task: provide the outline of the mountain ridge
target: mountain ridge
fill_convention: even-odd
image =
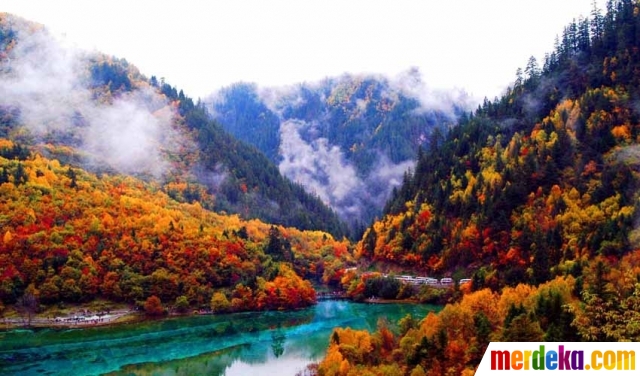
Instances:
[[[255,149],[231,137],[210,119],[204,108],[163,80],[158,81],[153,75],[149,80],[125,60],[68,49],[49,35],[44,27],[34,25],[10,15],[3,14],[0,44],[4,46],[2,86],[2,136],[13,138],[23,143],[55,143],[69,145],[78,151],[69,160],[98,171],[124,172],[168,181],[174,198],[189,200],[199,199],[205,207],[221,211],[239,213],[249,218],[260,218],[276,224],[295,225],[300,228],[328,230],[338,237],[347,235],[346,227],[321,201],[281,175],[275,167]]]
[[[640,54],[640,2],[633,0],[608,0],[605,15],[595,5],[590,19],[582,18],[569,23],[540,68],[532,57],[524,70],[518,69],[514,85],[494,101],[485,100],[475,112],[462,118],[434,148],[419,155],[415,170],[385,207],[385,215],[368,228],[355,250],[361,269],[382,271],[377,273],[353,273],[342,281],[349,295],[359,300],[372,294],[371,286],[381,286],[377,293],[405,293],[394,278],[384,278],[383,271],[468,280],[444,290],[421,286],[412,290],[423,301],[446,300],[446,306],[437,314],[432,313],[423,318],[405,317],[394,326],[382,321],[375,332],[335,329],[325,358],[318,365],[318,375],[380,374],[393,375],[474,375],[490,342],[580,342],[639,341],[640,333],[636,328],[640,320],[640,248],[637,210],[640,202],[638,156],[640,137],[639,86]]]
[[[418,149],[428,146],[432,133],[443,133],[467,107],[469,99],[461,92],[440,92],[427,87],[416,67],[392,78],[381,75],[348,74],[311,83],[304,83],[285,87],[263,88],[251,83],[238,83],[222,89],[206,101],[214,116],[229,132],[259,148],[277,164],[281,172],[317,194],[346,220],[357,227],[356,223],[368,223],[379,214],[392,189],[400,184],[404,175],[413,165]]]
[[[30,293],[45,305],[85,303],[98,298],[138,305],[152,296],[159,297],[164,305],[171,306],[181,297],[189,306],[208,308],[213,305],[215,295],[229,300],[221,311],[263,310],[301,307],[315,303],[315,292],[310,283],[326,284],[338,278],[344,262],[352,263],[348,240],[337,241],[328,233],[269,225],[258,220],[243,220],[237,215],[223,215],[206,210],[198,203],[180,203],[170,198],[157,182],[146,182],[126,175],[94,174],[43,156],[7,139],[0,139],[0,176],[2,240],[0,244],[0,301],[11,305]],[[275,294],[276,289],[286,295]]]

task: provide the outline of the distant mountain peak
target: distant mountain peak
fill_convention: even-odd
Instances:
[[[433,128],[438,128],[444,132],[456,120],[457,116],[469,109],[464,93],[430,90],[416,67],[395,77],[370,74],[345,74],[315,82],[282,87],[264,88],[248,83],[239,83],[220,90],[207,101],[216,119],[232,134],[256,146],[278,164],[281,172],[319,196],[349,222],[368,222],[379,213],[392,190],[413,165],[418,148],[428,147],[427,142]]]

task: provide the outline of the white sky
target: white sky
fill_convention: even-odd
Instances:
[[[436,88],[462,88],[478,99],[499,95],[514,79],[516,68],[525,66],[529,56],[535,55],[541,66],[544,53],[552,51],[555,38],[572,19],[590,13],[592,0],[450,0],[392,1],[320,0],[205,1],[43,0],[0,0],[0,9],[43,24],[56,33],[65,34],[67,41],[86,49],[94,49],[126,59],[148,76],[165,77],[167,81],[194,98],[203,97],[221,87],[239,81],[255,82],[264,86],[313,81],[347,72],[397,74],[413,66],[419,67],[427,84]],[[604,8],[604,0],[597,0],[600,8]]]

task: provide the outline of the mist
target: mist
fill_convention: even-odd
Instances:
[[[394,189],[402,184],[404,174],[415,166],[415,156],[408,152],[410,143],[412,148],[425,143],[433,127],[439,127],[444,130],[457,121],[459,115],[477,105],[464,91],[456,89],[446,90],[435,89],[426,84],[419,69],[411,68],[395,76],[376,74],[348,74],[319,81],[276,87],[262,87],[254,83],[239,83],[212,94],[207,100],[212,109],[212,115],[231,131],[237,131],[239,137],[246,137],[246,128],[253,129],[257,126],[272,127],[277,139],[267,141],[250,136],[246,141],[260,143],[264,148],[277,144],[278,150],[264,149],[265,153],[278,156],[272,158],[283,175],[305,187],[308,192],[316,195],[349,224],[366,224],[379,215]],[[359,126],[363,133],[352,133],[347,144],[336,135],[341,127]],[[395,134],[403,143],[398,150],[389,150],[394,144],[387,138]],[[261,121],[272,116],[278,119],[275,124]],[[243,120],[238,121],[237,115],[226,118],[227,114],[243,113]],[[254,116],[257,123],[246,123],[248,114]],[[384,123],[384,134],[376,135]],[[272,134],[266,130],[261,135]]]
[[[418,108],[414,110],[414,114],[422,114],[434,111],[438,111],[444,113],[454,122],[457,117],[456,110],[460,108],[471,108],[477,104],[475,99],[468,95],[464,90],[456,88],[446,90],[431,88],[424,80],[421,71],[416,67],[412,67],[407,70],[393,77],[383,78],[389,81],[389,86],[392,90],[391,95],[403,94],[406,97],[415,99],[421,104]]]
[[[144,82],[130,92],[119,93],[113,96],[93,90],[89,68],[92,60],[101,59],[97,53],[92,54],[66,45],[43,29],[35,31],[17,21],[13,25],[18,41],[6,60],[0,63],[0,106],[19,109],[19,123],[28,130],[31,136],[41,142],[53,134],[64,134],[74,141],[73,146],[83,153],[91,164],[105,164],[121,173],[149,175],[159,178],[170,168],[163,156],[165,152],[174,150],[179,142],[179,135],[171,126],[175,114],[164,98]]]
[[[368,220],[372,212],[380,209],[388,199],[393,188],[401,184],[404,173],[415,165],[415,161],[406,161],[395,165],[385,156],[381,154],[371,173],[364,177],[359,177],[356,169],[346,158],[338,146],[331,145],[326,138],[317,138],[310,142],[306,142],[300,135],[300,131],[313,125],[299,120],[288,120],[281,123],[280,127],[281,137],[280,153],[283,159],[279,165],[280,172],[293,181],[303,185],[308,191],[316,195],[326,204],[333,208],[341,218],[351,223]]]
[[[301,130],[310,125],[300,120],[288,120],[281,123],[280,128],[280,135],[281,139],[280,152],[283,159],[279,165],[280,172],[293,181],[303,185],[308,191],[315,194],[326,204],[334,208],[342,218],[361,215],[359,207],[350,200],[352,195],[363,190],[364,184],[362,180],[358,178],[355,168],[347,162],[340,148],[336,146],[331,146],[326,138],[318,138],[309,143],[305,142],[300,135]]]
[[[307,119],[285,118],[283,108],[293,109],[300,108],[306,104],[302,91],[308,89],[319,93],[317,101],[324,103],[331,92],[322,90],[322,86],[335,88],[342,85],[348,87],[352,81],[374,79],[383,85],[382,97],[391,98],[394,103],[402,96],[417,101],[417,106],[407,115],[418,116],[435,112],[442,114],[451,123],[455,122],[460,108],[470,108],[474,104],[468,95],[460,90],[438,90],[430,88],[423,80],[420,71],[416,68],[412,68],[394,77],[379,75],[354,75],[346,74],[338,78],[318,82],[278,88],[259,88],[258,94],[262,102],[281,118],[280,133],[280,153],[282,159],[278,166],[282,174],[306,187],[309,191],[319,196],[324,202],[335,210],[341,218],[349,223],[367,223],[379,214],[391,195],[392,190],[402,184],[404,174],[415,167],[415,159],[410,159],[395,163],[382,151],[376,151],[376,162],[367,172],[359,171],[347,156],[347,152],[320,135],[319,129],[327,119],[322,115],[313,120]],[[362,116],[367,110],[367,102],[357,97],[353,116]],[[420,138],[425,141],[427,134],[421,134]]]

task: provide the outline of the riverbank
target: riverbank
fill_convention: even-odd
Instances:
[[[28,319],[20,316],[14,309],[10,309],[8,317],[0,318],[0,331],[27,328],[35,328],[39,329],[52,328],[61,329],[98,327],[145,321],[153,319],[130,306],[116,305],[110,306],[109,302],[94,303],[73,306],[62,310],[50,308],[33,316],[29,326],[27,323]],[[399,300],[375,298],[369,298],[359,302],[367,304],[421,304],[416,299],[403,299]],[[173,312],[159,318],[207,315],[212,313],[196,310],[183,313]],[[352,300],[341,294],[332,296],[333,300]],[[103,310],[96,310],[96,306],[100,306]]]
[[[0,374],[17,375],[67,374],[71,375],[106,374],[113,376],[124,376],[136,374],[175,374],[176,370],[185,375],[224,374],[228,376],[263,375],[294,375],[307,364],[317,361],[325,356],[333,330],[337,327],[349,327],[355,330],[375,331],[380,318],[385,317],[393,324],[408,314],[419,319],[441,307],[410,304],[363,304],[345,300],[325,300],[312,307],[296,311],[273,311],[202,315],[190,311],[186,316],[155,319],[147,319],[143,314],[140,321],[123,325],[115,324],[107,327],[17,331],[0,332]]]
[[[28,319],[20,317],[9,317],[0,319],[0,330],[9,330],[21,328],[78,328],[106,326],[138,321],[144,319],[144,316],[137,311],[126,309],[103,314],[63,316],[44,316],[39,315],[32,318],[29,325]]]
[[[0,330],[8,330],[24,328],[82,328],[113,325],[143,320],[145,316],[133,306],[128,304],[113,302],[102,299],[98,299],[93,301],[81,304],[63,304],[41,307],[41,311],[31,315],[30,321],[26,313],[18,311],[14,306],[6,307],[0,318]]]
[[[156,316],[150,316],[141,310],[137,310],[132,306],[124,306],[120,304],[113,307],[96,310],[95,306],[104,307],[105,301],[96,304],[96,302],[68,307],[63,310],[51,307],[40,313],[33,315],[30,320],[17,312],[14,307],[9,307],[5,312],[5,316],[0,318],[0,332],[18,329],[44,329],[49,328],[56,329],[89,328],[105,326],[114,326],[127,323],[139,323],[147,321],[155,321],[167,318],[214,315],[211,310],[199,309],[188,310],[184,312],[170,311],[164,315]],[[293,312],[304,308],[287,310]],[[229,312],[223,314],[238,313],[244,312]],[[113,303],[105,303],[108,305]]]
[[[364,299],[363,303],[376,304],[421,304],[420,302],[414,299],[390,299],[374,298]]]

